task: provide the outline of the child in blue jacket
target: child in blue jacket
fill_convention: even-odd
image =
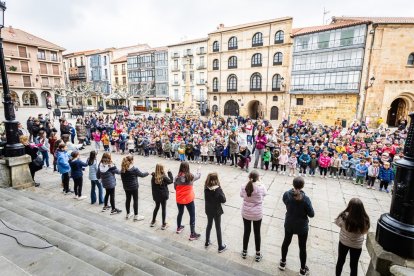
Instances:
[[[368,171],[368,167],[366,166],[365,161],[364,159],[360,159],[360,163],[355,167],[356,173],[356,180],[355,185],[357,185],[360,181],[360,185],[363,186],[364,184],[364,180]]]
[[[394,172],[390,167],[390,163],[388,162],[384,162],[383,166],[380,168],[378,177],[380,181],[380,186],[379,191],[383,191],[383,187],[385,192],[389,193],[388,186],[394,179],[395,177]]]
[[[67,195],[71,192],[69,186],[69,178],[70,180],[69,174],[71,170],[69,163],[69,154],[68,154],[66,145],[62,142],[58,147],[56,155],[57,159],[57,169],[60,174],[61,174],[63,186],[63,191],[65,195]]]
[[[74,198],[80,200],[87,198],[85,197],[87,196],[82,196],[83,176],[83,168],[89,165],[79,159],[79,153],[78,151],[74,151],[71,155],[71,160],[70,158],[69,162],[71,169],[71,177],[73,178],[74,184],[74,191],[75,195]]]
[[[306,151],[305,149],[301,155],[300,155],[299,159],[299,163],[300,167],[299,176],[303,173],[304,176],[306,176],[306,174],[307,168],[311,160],[310,154],[309,156],[307,149]]]

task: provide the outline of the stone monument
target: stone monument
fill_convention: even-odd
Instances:
[[[193,96],[191,90],[191,80],[190,69],[194,65],[190,64],[190,58],[187,58],[185,66],[186,66],[186,79],[185,77],[186,88],[184,96],[184,101],[179,104],[175,109],[174,111],[179,117],[184,116],[187,118],[199,118],[201,115],[200,111],[197,107],[197,105],[193,98]]]

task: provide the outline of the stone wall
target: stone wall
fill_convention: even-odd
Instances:
[[[325,124],[333,125],[338,118],[347,120],[347,126],[355,119],[358,96],[356,95],[336,95],[291,95],[290,120],[294,122],[300,117],[304,120],[308,119],[314,122],[317,122]],[[297,99],[303,98],[303,105],[297,105]]]

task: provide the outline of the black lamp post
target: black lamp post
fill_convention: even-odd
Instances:
[[[25,154],[25,150],[23,145],[19,141],[18,126],[18,122],[15,118],[15,111],[14,106],[9,89],[4,57],[3,46],[3,40],[4,39],[0,38],[0,64],[1,76],[3,88],[3,99],[5,119],[4,124],[5,122],[6,138],[7,142],[5,150],[5,157],[14,157],[21,156]],[[4,12],[6,8],[5,2],[0,2],[0,31],[4,26]]]
[[[411,120],[404,149],[404,158],[394,162],[397,168],[394,183],[394,191],[391,203],[390,212],[382,215],[378,221],[377,225],[376,238],[377,242],[386,250],[403,257],[414,258],[414,113],[410,113]]]

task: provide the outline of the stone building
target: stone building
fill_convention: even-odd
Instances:
[[[197,39],[185,41],[168,46],[168,50],[170,59],[169,68],[169,86],[171,105],[173,109],[179,102],[183,101],[186,87],[186,64],[189,63],[190,69],[190,82],[193,98],[197,103],[201,113],[205,113],[207,106],[207,38],[200,38],[202,39]]]
[[[288,95],[286,92],[290,74],[289,69],[291,57],[291,50],[292,40],[290,36],[292,24],[292,17],[274,19],[228,27],[221,24],[216,30],[208,35],[208,45],[207,49],[208,55],[208,103],[210,112],[234,116],[238,115],[247,116],[254,119],[261,117],[277,121],[281,121],[286,116]]]
[[[93,53],[98,50],[85,50],[87,51],[82,51],[65,54],[63,56],[63,63],[65,79],[65,83],[67,86],[74,87],[87,80],[88,72],[88,65],[86,55]]]
[[[112,85],[123,85],[127,86],[128,85],[127,78],[127,72],[126,68],[127,64],[127,57],[125,56],[119,57],[121,58],[116,59],[111,62],[111,66],[113,74],[112,75],[112,82],[111,80]]]
[[[62,53],[65,49],[57,45],[35,36],[22,30],[11,27],[5,27],[0,34],[3,40],[4,55],[5,59],[8,81],[11,94],[13,101],[19,106],[32,107],[30,106],[45,107],[49,104],[54,105],[57,100],[52,89],[55,86],[63,84]]]

